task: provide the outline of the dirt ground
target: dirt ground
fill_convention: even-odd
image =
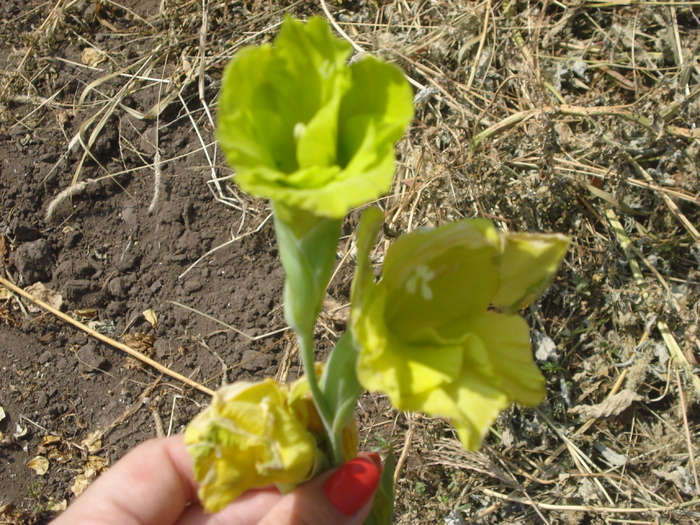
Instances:
[[[403,473],[398,488],[397,523],[694,523],[700,516],[695,458],[699,441],[697,367],[698,268],[699,140],[698,6],[680,2],[670,19],[668,7],[550,3],[544,9],[522,2],[328,2],[333,14],[365,48],[401,65],[417,83],[417,113],[408,138],[399,145],[399,174],[394,192],[380,203],[387,211],[384,245],[400,232],[470,216],[489,217],[508,229],[564,232],[575,240],[557,281],[526,317],[535,330],[534,347],[548,379],[549,400],[537,411],[512,408],[499,421],[483,453],[467,454],[455,447],[453,434],[442,420],[395,412],[382,397],[364,395],[358,414],[364,449],[395,449]],[[214,389],[229,381],[269,376],[293,380],[299,373],[294,341],[285,328],[281,306],[283,277],[267,205],[239,193],[214,142],[215,102],[223,66],[238,46],[271,39],[284,11],[303,17],[321,13],[319,2],[203,2],[167,0],[57,0],[53,2],[2,0],[0,4],[0,275],[96,331],[124,343],[196,383]],[[10,292],[0,294],[0,523],[45,523],[128,450],[149,438],[176,433],[208,402],[207,394],[143,364]],[[346,263],[335,276],[317,338],[324,349],[343,328],[352,268]],[[616,66],[622,48],[637,61]],[[624,47],[637,26],[641,44]],[[339,247],[339,261],[346,261],[347,244]],[[624,248],[624,235],[631,237],[633,248]]]
[[[84,164],[81,178],[96,178],[108,173],[123,173],[93,185],[61,203],[50,220],[46,220],[47,207],[59,191],[69,185],[82,153],[65,149],[67,141],[84,123],[82,115],[75,117],[57,109],[34,120],[29,106],[9,103],[24,119],[0,135],[0,241],[0,253],[7,276],[24,289],[40,282],[63,298],[61,309],[99,331],[145,353],[171,369],[213,389],[228,381],[275,375],[292,342],[284,332],[257,337],[284,327],[280,306],[283,277],[271,225],[265,214],[241,211],[217,202],[207,183],[212,177],[187,117],[174,110],[149,123],[123,114],[109,119]],[[36,310],[15,311],[5,299],[0,305],[0,407],[5,411],[0,426],[4,438],[0,450],[0,508],[12,503],[29,522],[40,522],[73,496],[80,476],[91,478],[137,444],[154,436],[179,432],[207,401],[208,396],[141,366],[122,352],[88,337],[85,333]],[[56,85],[66,85],[58,97],[72,100],[92,77],[81,66],[80,44],[58,40],[53,51]],[[46,15],[45,3],[1,2],[2,34],[7,38],[28,30]],[[147,109],[158,102],[158,90],[135,92],[121,103]],[[156,142],[162,159],[159,194],[152,212],[148,209],[154,193],[153,157]],[[110,41],[126,54],[142,54],[149,45],[117,38]],[[6,40],[0,52],[0,69],[17,68],[17,56]],[[158,2],[140,1],[123,4],[140,17],[151,16]],[[40,476],[26,466],[35,456],[48,459],[48,471]],[[73,7],[88,20],[95,17],[93,3]],[[230,242],[252,225],[261,227],[256,234]],[[211,126],[201,129],[207,143],[213,141]],[[143,316],[150,309],[158,317],[155,326]],[[251,337],[236,334],[221,323],[234,327]],[[104,14],[121,22],[118,12]],[[98,32],[103,28],[98,22],[89,30]],[[47,444],[47,435],[60,438]],[[222,247],[203,258],[214,247]]]

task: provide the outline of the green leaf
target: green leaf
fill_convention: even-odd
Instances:
[[[357,379],[355,369],[358,352],[350,332],[345,332],[338,340],[327,361],[321,379],[321,389],[328,403],[333,415],[333,433],[339,435],[353,416],[357,401],[363,390]]]
[[[382,474],[379,487],[376,493],[372,509],[369,515],[365,520],[364,525],[391,525],[393,521],[394,487],[393,481],[396,464],[393,450],[390,449],[384,463]]]
[[[356,250],[357,248],[357,266],[355,275],[353,279],[351,294],[351,302],[354,308],[359,310],[363,302],[363,296],[374,286],[374,277],[371,266],[370,253],[383,222],[384,215],[378,208],[370,207],[363,211],[356,233],[357,237]]]

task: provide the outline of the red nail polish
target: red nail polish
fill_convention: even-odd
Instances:
[[[363,452],[362,455],[363,456],[370,459],[374,464],[381,473],[382,467],[382,463],[381,458],[379,454],[375,452]]]
[[[346,463],[327,479],[324,485],[325,494],[334,507],[347,516],[351,516],[357,513],[370,499],[378,487],[380,480],[380,472],[370,458],[358,457]]]

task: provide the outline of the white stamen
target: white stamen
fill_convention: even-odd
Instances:
[[[406,282],[406,289],[409,294],[416,294],[418,287],[419,282],[420,284],[421,295],[424,300],[428,301],[433,298],[433,294],[428,284],[435,276],[435,272],[431,270],[427,265],[418,266],[415,271]]]
[[[302,122],[298,122],[294,127],[293,134],[296,141],[300,140],[304,134],[306,129],[306,125]]]

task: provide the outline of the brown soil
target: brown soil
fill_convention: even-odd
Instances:
[[[285,327],[280,307],[283,277],[270,220],[257,233],[232,242],[238,232],[254,229],[267,218],[264,210],[243,212],[218,202],[208,186],[212,174],[185,112],[175,109],[155,120],[143,121],[121,112],[109,120],[82,166],[81,180],[122,173],[96,183],[61,203],[50,220],[45,219],[49,204],[61,190],[69,186],[83,155],[79,146],[68,152],[66,139],[76,134],[91,112],[69,115],[59,109],[31,114],[32,106],[11,100],[1,107],[15,118],[0,132],[0,249],[5,276],[24,288],[39,282],[62,296],[62,310],[193,380],[214,389],[225,382],[277,374],[283,355],[292,348],[284,332],[253,341],[202,315],[206,314],[253,337]],[[57,503],[74,498],[71,490],[77,475],[87,473],[98,455],[110,464],[135,445],[158,434],[179,432],[207,401],[206,395],[166,377],[50,316],[33,310],[30,302],[0,301],[0,405],[6,414],[0,425],[4,439],[0,448],[0,508],[12,503],[26,519],[41,521]],[[56,99],[68,105],[88,83],[105,74],[82,68],[79,44],[55,38],[53,86],[63,86]],[[20,31],[42,21],[44,3],[5,2],[0,5],[2,35],[21,39]],[[158,89],[134,92],[123,104],[150,109],[159,99]],[[149,45],[107,35],[110,45],[128,56],[143,52]],[[151,214],[148,209],[154,194],[154,146],[156,139],[162,160],[159,197]],[[7,39],[0,51],[0,70],[15,69],[22,58],[12,52]],[[144,18],[152,14],[160,2],[146,0],[122,4]],[[49,458],[48,472],[40,476],[26,466],[36,455]],[[118,25],[131,19],[122,10],[102,15]],[[73,12],[94,21],[94,4],[85,3]],[[97,98],[114,93],[120,84],[111,82],[101,86]],[[207,145],[213,140],[212,128],[204,124],[200,130]],[[152,308],[158,323],[153,327],[142,314]],[[98,431],[102,437],[89,451],[85,442]],[[88,29],[98,39],[104,27],[96,23]],[[188,90],[182,96],[189,102],[196,100],[196,91]],[[45,445],[45,436],[57,436],[61,440]],[[202,258],[212,247],[220,249]]]

